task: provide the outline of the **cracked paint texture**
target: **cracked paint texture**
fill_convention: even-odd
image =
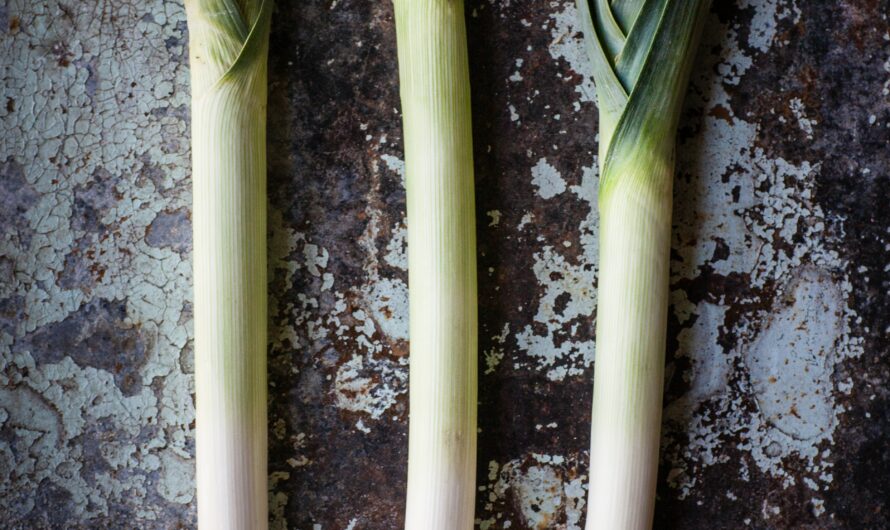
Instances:
[[[664,428],[656,517],[657,528],[881,528],[890,526],[888,347],[890,214],[882,202],[890,193],[890,3],[877,1],[738,0],[714,3],[678,133]],[[3,96],[0,112],[0,362],[0,526],[7,528],[194,528],[194,446],[187,33],[180,1],[7,0],[0,7]],[[269,74],[270,516],[273,529],[379,529],[401,527],[407,455],[407,276],[404,171],[392,10],[389,2],[313,0],[278,4],[273,23]],[[595,360],[598,207],[595,92],[571,1],[467,0],[477,189],[480,309],[480,390],[477,528],[583,529],[585,512],[591,383]]]

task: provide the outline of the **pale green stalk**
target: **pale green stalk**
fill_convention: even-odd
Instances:
[[[577,0],[584,34],[594,69],[600,120],[600,184],[599,201],[600,219],[597,336],[592,422],[591,459],[587,530],[632,530],[652,527],[659,447],[667,313],[675,134],[701,27],[709,9],[710,0],[594,0]]]
[[[261,530],[267,527],[266,319],[266,163],[265,140],[267,88],[267,58],[271,0],[186,0],[192,87],[192,121],[195,366],[196,408],[197,503],[199,528],[210,530]]]
[[[469,74],[463,0],[394,0],[403,119],[406,166],[410,318],[410,401],[408,486],[405,529],[412,530],[471,529],[474,512],[477,378],[477,323],[475,217]]]

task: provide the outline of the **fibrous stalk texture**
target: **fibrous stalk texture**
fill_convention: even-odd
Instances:
[[[205,530],[261,530],[267,527],[267,489],[266,358],[267,316],[266,227],[266,123],[268,38],[272,5],[271,0],[185,0],[190,42],[193,183],[194,293],[197,491],[198,525]]]
[[[405,529],[412,530],[470,529],[473,525],[475,478],[477,379],[477,322],[475,219],[469,75],[463,2],[459,0],[394,0],[403,120],[406,169],[410,323],[410,398],[408,486]]]
[[[587,530],[626,530],[650,528],[652,524],[659,448],[668,299],[673,174],[676,130],[701,28],[709,8],[709,0],[589,0],[577,0],[585,39],[593,66],[599,113],[600,216],[598,298]]]

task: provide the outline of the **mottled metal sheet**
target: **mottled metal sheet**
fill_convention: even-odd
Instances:
[[[890,528],[890,365],[888,361],[890,229],[890,4],[885,0],[738,0],[717,3],[707,25],[679,136],[663,451],[656,526],[660,528]],[[3,99],[0,103],[0,445],[0,526],[7,528],[175,528],[195,526],[189,185],[187,33],[181,4],[173,1],[7,0],[0,8]],[[311,0],[277,3],[270,61],[270,508],[274,529],[398,529],[404,495],[407,446],[407,288],[402,150],[393,21],[390,2]],[[583,528],[596,299],[596,107],[571,1],[470,0],[468,7],[476,149],[480,290],[480,420],[477,518],[481,529]]]

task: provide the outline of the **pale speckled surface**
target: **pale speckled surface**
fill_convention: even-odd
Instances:
[[[738,0],[718,4],[709,20],[679,137],[664,437],[657,528],[882,528],[890,526],[890,414],[888,347],[890,214],[883,203],[890,192],[890,5],[884,0]],[[194,527],[188,87],[183,10],[177,1],[6,0],[0,7],[0,52],[5,99],[0,109],[0,350],[0,526],[7,528]],[[407,421],[407,302],[403,170],[392,16],[389,2],[311,0],[277,5],[270,63],[270,509],[274,529],[398,529],[404,491]],[[583,528],[596,299],[596,108],[571,2],[467,1],[473,83],[480,255],[480,443],[477,516],[480,528]]]

